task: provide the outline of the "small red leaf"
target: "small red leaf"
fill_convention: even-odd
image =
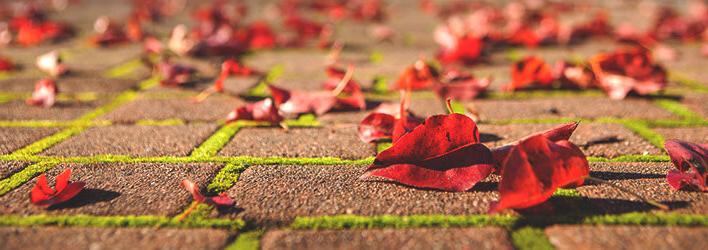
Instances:
[[[557,188],[571,186],[578,186],[583,184],[584,180],[589,174],[589,165],[585,156],[579,148],[568,141],[562,140],[555,143],[542,135],[536,135],[521,141],[518,145],[514,146],[503,164],[499,186],[500,200],[492,204],[489,211],[493,213],[509,208],[520,209],[527,208],[542,203],[550,198]]]
[[[41,174],[38,178],[37,181],[30,194],[30,199],[31,203],[38,206],[47,207],[65,202],[71,199],[77,195],[83,190],[85,183],[83,182],[70,182],[71,170],[67,169],[56,177],[55,190],[50,188],[48,185],[45,174]]]
[[[597,79],[599,86],[608,94],[611,99],[623,99],[631,92],[641,95],[645,95],[657,92],[663,89],[667,83],[667,74],[664,68],[654,63],[648,51],[640,48],[632,48],[634,49],[619,50],[612,53],[605,53],[597,55],[590,59],[591,68]]]
[[[6,58],[0,57],[0,72],[6,72],[14,70],[15,66],[14,65],[10,60]]]
[[[421,90],[430,88],[438,82],[439,73],[431,66],[422,60],[417,60],[414,64],[406,68],[401,74],[395,84],[395,89],[400,90]]]
[[[245,120],[260,121],[269,122],[272,124],[278,124],[285,119],[279,115],[278,110],[274,104],[272,99],[268,98],[254,103],[250,103],[235,109],[227,115],[227,122],[230,122],[240,120]]]
[[[393,115],[381,113],[371,113],[361,121],[358,127],[358,132],[359,138],[363,141],[367,143],[382,139],[390,138],[393,133],[394,125],[397,119]]]
[[[209,197],[202,195],[197,184],[189,180],[184,179],[181,183],[181,186],[190,192],[195,202],[218,206],[233,206],[234,201],[230,198],[224,193],[222,193],[217,196],[213,196]]]
[[[41,79],[36,85],[31,97],[25,101],[28,105],[39,106],[46,108],[48,108],[54,105],[56,100],[56,96],[58,91],[57,87],[54,81],[50,79]]]
[[[554,80],[553,69],[540,58],[534,56],[530,56],[512,65],[512,74],[511,72],[512,81],[510,84],[503,87],[506,90],[513,91],[523,89],[546,88],[551,88]]]
[[[667,140],[665,143],[665,149],[670,157],[674,165],[677,169],[669,171],[667,175],[667,180],[672,187],[677,190],[686,188],[693,189],[704,192],[708,190],[707,184],[708,180],[708,144],[696,144],[678,140]]]
[[[373,176],[382,177],[399,183],[416,187],[437,189],[451,191],[462,191],[470,189],[478,182],[487,176],[493,169],[491,151],[479,142],[479,135],[476,124],[466,116],[458,114],[449,115],[437,115],[429,118],[410,132],[402,136],[393,143],[392,147],[378,154],[373,164],[369,166],[362,178]]]
[[[433,89],[440,98],[444,100],[450,99],[460,101],[466,101],[475,99],[478,96],[485,92],[492,82],[489,78],[475,79],[471,74],[465,73],[456,73],[439,84],[434,85]],[[446,74],[448,77],[450,74]]]
[[[186,83],[190,81],[195,73],[196,73],[196,69],[190,66],[176,63],[173,62],[168,59],[164,59],[156,65],[157,70],[159,73],[161,78],[160,83],[161,86],[170,87],[175,87]]]

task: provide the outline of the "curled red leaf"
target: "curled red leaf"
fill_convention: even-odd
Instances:
[[[502,88],[506,90],[513,91],[522,89],[545,88],[551,88],[554,80],[554,77],[552,69],[543,59],[535,56],[529,56],[514,64],[513,63],[511,74],[512,82]]]
[[[440,48],[437,57],[442,63],[455,63],[472,64],[478,62],[482,56],[483,42],[480,38],[462,27],[463,25],[456,19],[451,19],[444,25],[439,26],[434,33],[434,39]]]
[[[32,204],[43,207],[48,207],[68,201],[80,193],[85,186],[85,182],[70,182],[71,173],[71,169],[67,169],[56,177],[55,189],[49,187],[45,174],[43,173],[39,176],[36,183],[32,189],[30,195],[30,200]]]
[[[240,120],[247,120],[268,122],[272,124],[278,124],[285,119],[278,113],[278,110],[274,103],[272,99],[267,98],[265,99],[254,103],[250,103],[243,106],[237,108],[231,112],[227,116],[227,122],[230,122]]]
[[[15,66],[14,65],[10,60],[6,58],[0,57],[0,72],[6,72],[14,70]]]
[[[190,66],[176,63],[168,59],[164,59],[155,65],[156,69],[160,76],[160,85],[167,87],[175,87],[186,83],[190,81],[195,73],[196,73],[196,69]]]
[[[501,172],[501,169],[505,160],[509,154],[512,148],[522,141],[534,136],[539,135],[544,137],[553,142],[556,142],[565,140],[569,140],[579,124],[579,122],[573,122],[560,125],[555,127],[548,130],[532,134],[510,144],[492,149],[492,152],[495,164],[495,167],[497,167],[497,172]]]
[[[401,74],[397,80],[394,88],[398,90],[419,90],[428,89],[438,83],[439,74],[436,69],[421,59],[419,59],[412,65],[406,68]]]
[[[181,186],[190,192],[195,202],[218,206],[233,206],[235,202],[229,197],[228,197],[226,193],[221,193],[217,196],[213,196],[209,197],[203,195],[200,191],[198,185],[191,181],[186,179],[181,182]]]
[[[426,188],[450,191],[465,191],[471,189],[475,184],[489,175],[493,169],[492,155],[488,148],[479,142],[479,134],[476,124],[469,117],[459,114],[430,116],[425,122],[401,137],[393,143],[392,147],[378,154],[373,164],[368,167],[366,172],[361,178],[365,180],[372,176],[378,177],[402,184],[420,188]]]
[[[36,83],[32,96],[28,99],[26,101],[27,104],[35,106],[40,106],[46,108],[48,108],[54,105],[56,101],[56,96],[58,92],[58,89],[54,81],[50,79],[42,79]]]
[[[673,139],[665,141],[665,149],[670,157],[672,162],[676,168],[669,171],[667,175],[667,180],[671,187],[677,190],[686,189],[691,189],[704,192],[708,191],[708,144],[696,144]]]
[[[611,53],[604,53],[594,56],[590,61],[591,68],[597,79],[598,85],[608,94],[611,99],[624,99],[628,93],[634,92],[640,95],[645,95],[657,92],[663,89],[667,83],[667,74],[665,69],[661,66],[654,63],[649,52],[641,48],[634,48],[630,49],[618,50]]]
[[[450,74],[449,72],[445,74],[445,80],[433,86],[433,89],[440,98],[444,100],[450,99],[460,101],[466,101],[475,99],[478,96],[484,93],[491,84],[491,79],[487,78],[476,79],[470,73],[458,73]]]
[[[589,165],[585,156],[579,148],[568,141],[562,140],[554,142],[539,133],[521,141],[511,149],[510,153],[504,161],[501,173],[501,180],[499,184],[500,200],[490,206],[489,212],[492,213],[511,208],[516,209],[527,208],[542,203],[549,199],[558,188],[583,185],[584,180],[589,174]]]

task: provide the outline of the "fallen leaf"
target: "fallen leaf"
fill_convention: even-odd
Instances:
[[[14,64],[10,61],[11,60],[6,58],[0,57],[0,72],[6,72],[14,70],[15,67]]]
[[[708,144],[697,144],[673,139],[665,141],[665,148],[672,162],[676,168],[669,171],[667,175],[667,180],[671,187],[677,190],[688,189],[698,190],[704,192],[708,191],[707,182],[708,184]]]
[[[421,59],[419,59],[412,65],[408,67],[404,70],[396,81],[394,89],[401,90],[421,90],[428,89],[438,83],[439,74],[436,69]]]
[[[512,91],[524,89],[547,88],[552,88],[552,86],[554,79],[552,68],[540,58],[535,56],[528,56],[512,65],[511,77],[512,79],[511,83],[503,87],[504,90]]]
[[[36,183],[32,189],[30,195],[30,200],[32,204],[46,208],[58,204],[68,201],[80,193],[85,186],[85,182],[70,182],[71,173],[71,169],[66,169],[61,174],[56,177],[55,190],[49,187],[45,174],[43,173],[39,176]]]
[[[661,66],[654,63],[648,51],[641,48],[633,48],[631,49],[624,49],[609,53],[602,53],[597,55],[590,59],[591,68],[596,77],[598,84],[608,95],[612,99],[618,100],[623,99],[631,92],[641,95],[646,95],[657,92],[664,89],[667,83],[667,74],[665,69]]]
[[[187,190],[192,196],[195,202],[217,206],[233,206],[235,202],[229,197],[228,197],[226,193],[221,193],[217,196],[213,196],[209,197],[203,195],[200,191],[198,185],[191,181],[186,179],[181,182],[181,186]]]
[[[46,108],[52,107],[56,101],[56,96],[58,92],[58,89],[54,81],[50,79],[42,79],[36,83],[32,96],[28,99],[26,101],[27,104],[35,106],[40,106]]]
[[[459,114],[430,116],[425,122],[393,142],[392,147],[378,154],[373,164],[368,167],[361,179],[366,180],[373,176],[413,187],[436,189],[448,191],[465,191],[471,189],[475,184],[489,175],[493,169],[493,161],[491,153],[487,147],[480,143],[478,130],[476,124],[469,117]]]
[[[475,99],[478,96],[484,93],[491,84],[491,78],[486,78],[476,79],[471,74],[458,72],[453,74],[446,72],[445,75],[445,79],[433,86],[433,89],[438,96],[439,97],[444,100],[450,99],[458,101],[466,101]]]
[[[542,203],[549,199],[558,188],[579,186],[583,184],[585,179],[589,174],[589,165],[585,156],[579,148],[566,140],[552,141],[542,135],[538,134],[523,140],[513,147],[504,161],[499,186],[500,200],[491,204],[489,212],[493,213],[508,209],[522,209],[531,207]]]
[[[491,149],[493,156],[494,160],[497,171],[495,172],[500,172],[504,162],[510,152],[519,142],[527,139],[534,136],[540,135],[546,138],[552,142],[556,142],[565,140],[569,140],[579,124],[579,122],[573,122],[560,125],[555,127],[548,130],[532,134],[509,144],[499,147]]]
[[[250,103],[237,108],[231,112],[227,116],[227,122],[231,122],[239,120],[247,120],[268,122],[272,124],[278,124],[285,119],[281,116],[280,116],[277,108],[274,103],[272,99],[267,98],[265,99],[254,103]]]

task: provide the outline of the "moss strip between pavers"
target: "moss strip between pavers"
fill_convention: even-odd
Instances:
[[[244,227],[245,223],[239,219],[229,220],[231,219],[196,219],[179,221],[173,218],[158,216],[102,216],[80,215],[43,215],[31,215],[27,216],[13,215],[0,215],[0,226],[35,226],[46,225],[67,226],[90,227],[174,227],[197,228],[220,228],[232,230],[238,230]]]
[[[256,250],[260,249],[260,242],[261,238],[265,232],[262,230],[254,230],[256,231],[251,231],[240,233],[236,240],[225,248],[227,250]]]
[[[14,174],[7,178],[0,180],[0,196],[2,196],[14,189],[20,186],[42,173],[56,166],[60,162],[54,161],[50,161],[46,162],[42,162],[33,164],[26,167],[20,171]]]
[[[522,227],[524,228],[517,229],[510,232],[511,239],[513,244],[516,249],[521,250],[543,250],[556,249],[550,242],[542,228],[528,227]]]

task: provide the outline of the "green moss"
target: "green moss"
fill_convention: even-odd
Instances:
[[[604,157],[590,156],[589,156],[587,158],[588,162],[607,162],[610,160]]]
[[[367,100],[390,101],[395,101],[397,102],[400,98],[399,93],[395,91],[387,91],[382,93],[372,92],[368,92],[364,94]],[[437,97],[435,93],[431,91],[417,91],[411,93],[411,99],[436,99]]]
[[[160,78],[155,76],[152,77],[142,81],[138,84],[138,89],[141,90],[146,90],[155,87],[159,84],[160,80]]]
[[[283,75],[285,68],[283,64],[278,64],[273,67],[267,72],[265,77],[258,84],[251,88],[247,91],[246,96],[257,97],[266,97],[270,96],[268,88],[268,84],[273,83]]]
[[[484,120],[478,123],[485,124],[505,125],[512,124],[557,124],[573,122],[588,122],[589,120],[577,118],[530,118],[526,119],[518,119],[498,120],[484,121]]]
[[[516,249],[523,250],[538,250],[555,249],[548,239],[542,228],[525,227],[522,228],[518,229],[511,232],[512,243],[513,243]]]
[[[619,156],[611,159],[608,161],[615,162],[666,162],[670,161],[670,158],[666,155],[625,155],[623,156]]]
[[[58,121],[31,120],[30,120],[26,121],[0,121],[0,127],[38,127],[36,128],[43,127],[61,127],[70,126],[71,124],[70,122]]]
[[[121,78],[126,77],[130,75],[138,69],[144,65],[140,59],[135,59],[130,61],[129,61],[112,68],[106,71],[103,75],[108,78]]]
[[[679,127],[695,127],[708,126],[708,120],[666,120],[659,119],[655,120],[648,120],[644,122],[650,127],[672,128]]]
[[[560,197],[581,197],[581,195],[577,190],[573,189],[558,188],[554,193],[553,196]]]
[[[693,90],[701,92],[708,93],[708,87],[700,82],[690,78],[679,72],[673,70],[669,72],[669,79],[671,82],[675,82]]]
[[[508,50],[504,53],[504,58],[509,61],[512,62],[516,62],[521,60],[525,55],[526,54],[522,51],[518,49],[513,48]]]
[[[209,215],[214,208],[213,206],[207,204],[201,203],[197,203],[193,201],[190,205],[183,210],[183,212],[175,216],[174,219],[179,220],[179,218],[184,217],[182,222],[188,223],[208,218]],[[193,206],[196,206],[190,211],[187,211]],[[189,212],[189,214],[185,215],[186,212]]]
[[[176,119],[156,120],[140,120],[135,123],[135,125],[144,126],[174,126],[181,125],[185,124],[185,121],[175,118]]]
[[[13,73],[5,72],[0,72],[0,80],[8,79],[12,74]]]
[[[209,192],[214,193],[219,193],[224,192],[233,186],[238,179],[241,173],[247,169],[250,165],[238,164],[228,164],[220,170],[213,179],[207,188]]]
[[[391,92],[389,88],[387,78],[384,76],[375,76],[373,82],[372,88],[372,92],[379,95],[387,96],[391,94]]]
[[[655,104],[660,107],[686,120],[693,120],[702,121],[704,117],[690,110],[689,108],[677,101],[669,99],[659,99],[654,101]]]
[[[237,123],[230,123],[222,127],[206,140],[197,148],[191,153],[191,156],[196,157],[204,157],[215,156],[231,139],[239,130],[240,128]]]
[[[493,92],[486,94],[489,99],[520,99],[543,98],[568,97],[603,97],[605,94],[598,90],[585,90],[581,91],[577,90],[531,90],[527,91],[505,92]]]
[[[260,247],[260,240],[262,236],[265,232],[262,230],[255,230],[257,231],[252,231],[241,233],[234,242],[225,248],[227,250],[258,250]]]
[[[133,100],[137,97],[137,92],[129,90],[124,92],[118,96],[109,103],[105,105],[95,109],[91,112],[90,112],[73,121],[76,123],[84,123],[89,122],[105,114],[126,103]]]
[[[44,138],[29,145],[12,153],[12,155],[33,155],[41,152],[48,148],[53,146],[81,132],[86,128],[82,127],[71,127]]]
[[[337,215],[335,216],[305,217],[297,217],[289,227],[293,229],[338,229],[361,228],[405,228],[428,227],[452,227],[495,226],[510,227],[516,222],[517,218],[507,215],[469,215],[463,216],[441,215],[422,215],[400,216],[387,215],[373,216],[343,215]]]
[[[17,216],[19,215],[0,215],[0,226],[38,226],[47,225],[66,226],[89,227],[179,227],[202,228],[222,228],[232,230],[237,230],[242,228],[246,225],[242,220],[212,219],[190,220],[177,221],[173,218],[157,216],[101,216],[79,215],[43,215]]]
[[[383,62],[384,58],[384,54],[379,51],[374,51],[370,54],[369,59],[369,61],[373,64],[378,64],[382,62]]]
[[[390,142],[379,142],[381,143],[377,143],[377,152],[379,153],[391,147],[392,145],[392,143]]]
[[[659,148],[663,148],[664,140],[663,136],[653,131],[646,123],[641,121],[624,120],[619,123],[626,128],[632,131],[636,134],[648,141],[653,145]]]
[[[7,178],[0,180],[0,196],[1,196],[14,189],[22,185],[30,180],[36,176],[56,166],[59,162],[52,161],[48,162],[42,162],[30,165],[26,167],[22,170],[14,174]]]
[[[648,213],[632,212],[634,213],[629,213],[617,215],[603,215],[587,217],[582,220],[581,223],[586,224],[617,225],[651,225],[674,226],[699,226],[704,227],[708,226],[708,215],[698,214],[661,213]]]

